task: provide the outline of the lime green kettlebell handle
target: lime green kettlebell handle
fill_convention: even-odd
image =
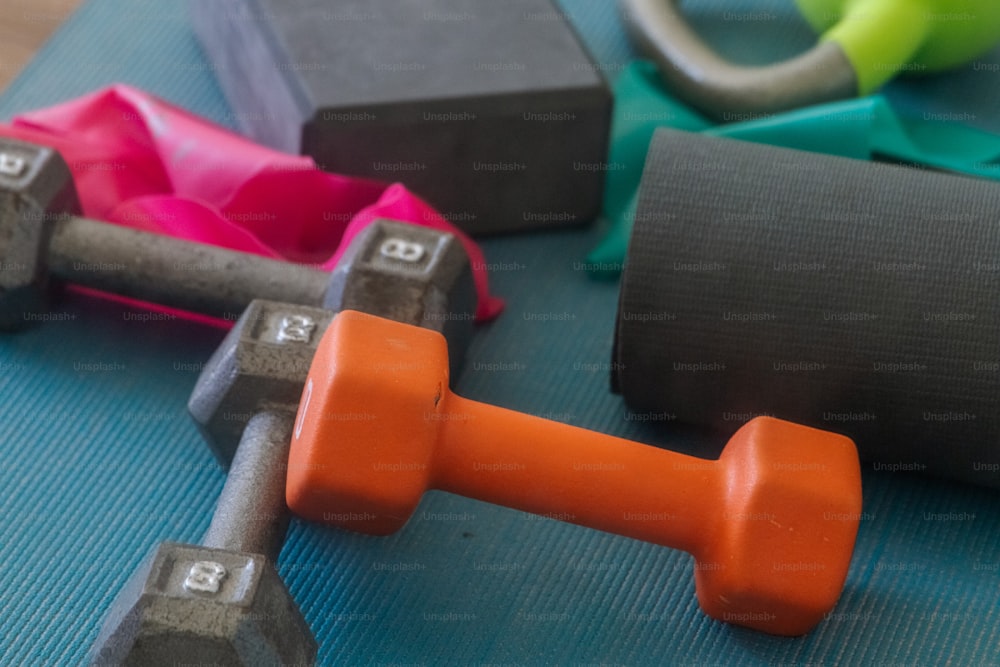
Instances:
[[[638,46],[659,65],[660,74],[674,94],[707,114],[723,121],[742,120],[783,110],[871,93],[899,73],[940,71],[961,64],[983,54],[1000,41],[1000,0],[795,0],[806,20],[822,35],[815,48],[782,63],[760,67],[739,66],[723,60],[692,31],[677,8],[677,0],[620,0],[627,26]]]

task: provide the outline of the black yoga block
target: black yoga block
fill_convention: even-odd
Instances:
[[[601,200],[612,100],[608,87],[563,14],[547,0],[194,0],[189,4],[195,28],[241,129],[254,140],[284,151],[310,155],[327,171],[405,183],[460,227],[475,234],[586,223],[597,216]]]
[[[612,382],[632,409],[675,422],[709,427],[726,437],[751,417],[765,413],[853,437],[870,466],[883,471],[914,471],[1000,488],[1000,184],[906,167],[876,164],[662,129],[655,135],[643,174],[634,230],[621,287]]]

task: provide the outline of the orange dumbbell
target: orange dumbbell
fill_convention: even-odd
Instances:
[[[780,635],[798,635],[807,632],[833,608],[843,587],[855,541],[861,507],[860,469],[855,445],[846,437],[770,418],[756,418],[737,431],[717,461],[699,459],[465,399],[449,392],[446,340],[436,332],[346,310],[336,317],[320,343],[305,387],[292,439],[287,490],[288,505],[299,516],[366,533],[388,534],[405,525],[426,490],[434,488],[533,513],[570,518],[570,522],[688,551],[696,557],[696,589],[701,608],[713,618]]]

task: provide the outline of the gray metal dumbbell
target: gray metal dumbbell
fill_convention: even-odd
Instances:
[[[210,527],[201,546],[162,543],[133,576],[114,602],[92,652],[93,664],[155,665],[185,662],[232,664],[308,664],[315,659],[316,644],[291,596],[278,577],[273,565],[281,548],[289,518],[284,493],[292,425],[316,348],[335,311],[256,299],[250,305],[205,366],[187,405],[218,459],[232,466]],[[373,304],[372,312],[390,310]],[[209,583],[199,589],[201,578]]]
[[[189,401],[189,409],[218,458],[233,461],[214,519],[201,547],[163,543],[132,578],[116,600],[94,647],[94,664],[159,665],[190,657],[199,663],[246,664],[308,663],[315,658],[316,645],[292,598],[273,569],[289,521],[283,494],[291,428],[315,349],[335,313],[324,309],[257,300],[250,305],[203,370]],[[209,580],[206,589],[198,588],[201,578]]]
[[[252,665],[314,664],[318,646],[305,620],[274,567],[289,522],[285,498],[285,475],[294,411],[277,409],[256,414],[246,427],[209,528],[200,546],[162,542],[137,570],[116,599],[95,644],[91,657],[92,665],[150,666],[184,664]]]
[[[26,314],[45,310],[51,278],[146,301],[219,317],[232,317],[257,298],[329,308],[367,310],[370,303],[394,303],[387,317],[409,321],[418,313],[425,319],[417,324],[443,332],[457,352],[463,348],[471,332],[476,297],[467,256],[458,237],[431,229],[385,220],[370,225],[353,243],[332,273],[306,266],[145,232],[73,216],[80,209],[71,174],[63,158],[53,149],[0,137],[0,329],[13,330],[27,324]]]
[[[307,663],[315,658],[316,643],[273,565],[280,550],[289,518],[283,497],[291,426],[315,349],[336,310],[265,300],[253,300],[206,365],[192,393],[188,408],[218,460],[231,471],[203,546],[162,543],[117,597],[91,653],[95,664],[155,665],[182,662],[245,664]],[[377,223],[354,239],[329,281],[340,308],[359,310],[454,334],[452,344],[461,356],[468,341],[474,295],[468,257],[452,235],[396,223]],[[198,588],[204,578],[207,589]]]

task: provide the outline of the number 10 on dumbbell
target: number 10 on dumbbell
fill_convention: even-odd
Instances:
[[[734,435],[718,461],[699,459],[464,399],[449,392],[447,345],[439,333],[349,310],[336,315],[319,344],[301,399],[292,438],[286,494],[289,507],[303,517],[362,532],[387,535],[403,527],[426,489],[435,488],[537,514],[572,517],[571,522],[685,550],[697,557],[696,588],[701,608],[713,618],[780,635],[798,635],[807,632],[833,608],[843,587],[856,537],[861,507],[860,468],[855,444],[847,437],[770,418],[755,418]]]

